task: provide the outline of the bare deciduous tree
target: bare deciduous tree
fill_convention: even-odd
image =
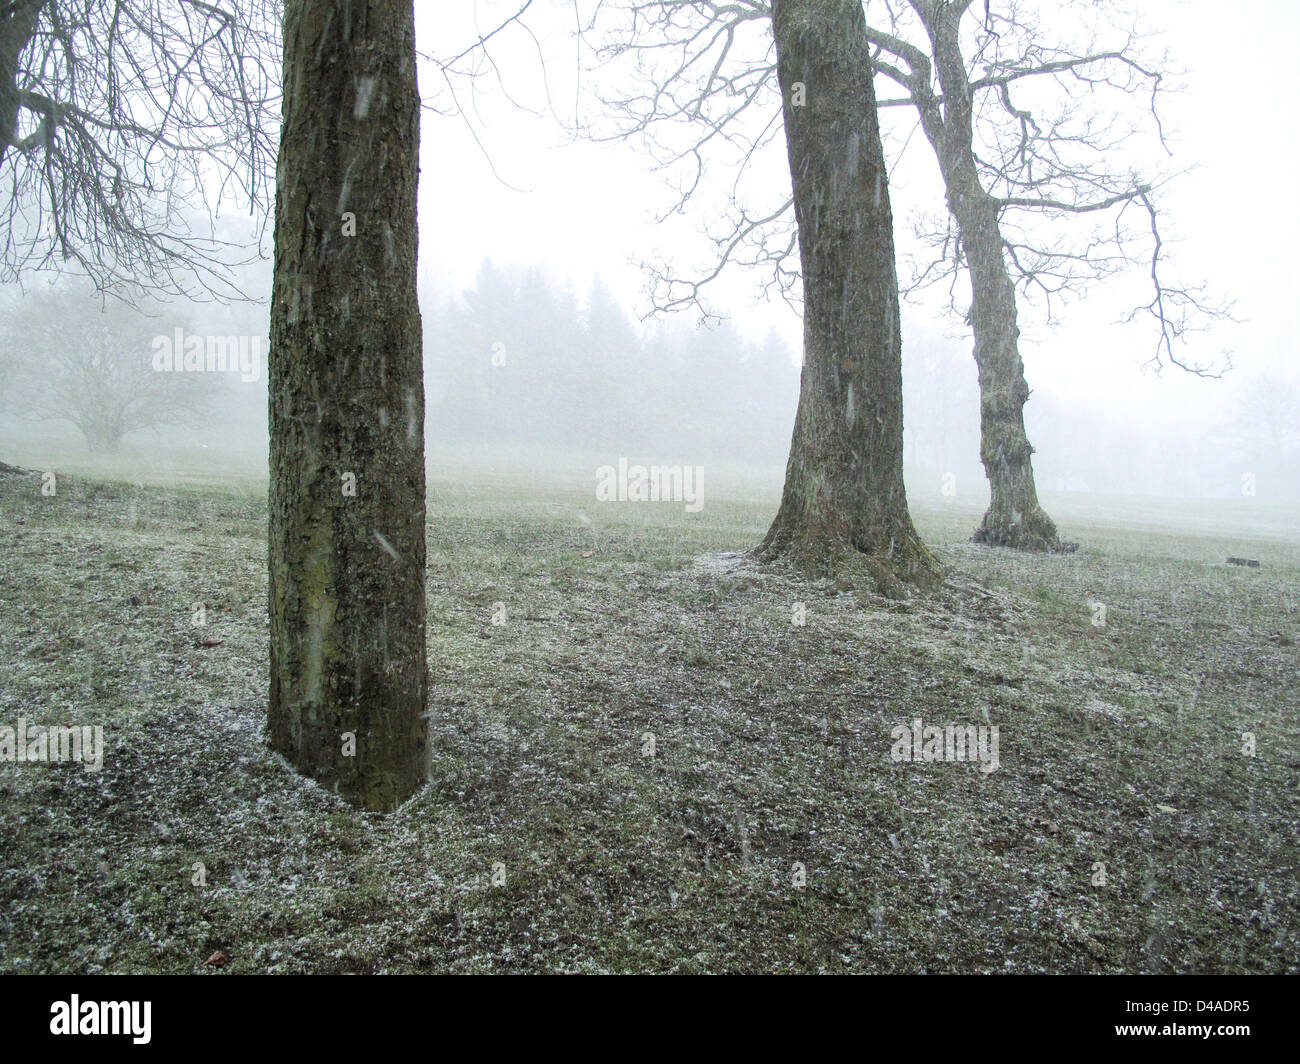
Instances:
[[[1211,318],[1220,312],[1197,291],[1168,284],[1162,270],[1163,247],[1153,181],[1116,165],[1114,157],[1138,131],[1144,113],[1159,143],[1164,139],[1156,104],[1169,60],[1143,61],[1139,36],[1130,27],[1108,45],[1092,35],[1082,47],[1062,47],[1048,40],[1029,3],[1017,0],[981,9],[969,0],[884,0],[888,29],[871,29],[876,69],[903,91],[886,105],[912,107],[937,159],[946,192],[947,219],[929,235],[939,254],[919,270],[913,285],[927,284],[962,273],[969,279],[970,306],[963,316],[973,329],[981,395],[981,456],[991,489],[990,506],[973,538],[992,545],[1049,550],[1062,548],[1055,525],[1039,503],[1022,409],[1030,394],[1020,354],[1016,290],[1043,298],[1050,317],[1055,300],[1129,268],[1147,254],[1154,293],[1149,304],[1131,312],[1151,314],[1157,325],[1156,358],[1202,374],[1209,369],[1181,361],[1175,345],[1196,317]],[[1105,216],[1110,228],[1068,229],[1056,224],[1069,216]],[[1146,232],[1127,226],[1128,211],[1135,211]],[[1147,109],[1131,104],[1138,94],[1150,102]],[[1113,98],[1116,110],[1107,114],[1104,100]],[[1091,98],[1086,105],[1076,101],[1085,89]],[[904,38],[909,29],[923,47]]]
[[[104,302],[84,280],[55,289],[27,293],[20,308],[5,323],[4,345],[14,353],[13,408],[23,416],[38,420],[67,422],[78,428],[91,451],[116,453],[127,434],[145,429],[191,422],[211,404],[220,386],[217,377],[206,373],[155,372],[155,337],[183,323],[161,314],[163,306],[149,307],[160,316],[150,317],[119,301]]]
[[[909,515],[903,479],[903,434],[900,323],[890,200],[864,21],[859,0],[775,0],[772,13],[804,290],[804,367],[782,502],[769,532],[755,554],[761,559],[787,558],[806,571],[843,573],[863,565],[883,594],[900,595],[900,581],[929,587],[943,580],[940,566],[918,537]]]
[[[36,270],[73,264],[103,292],[130,283],[172,294],[238,296],[226,268],[237,251],[202,226],[224,197],[265,217],[268,185],[273,178],[278,124],[280,0],[0,0],[0,281],[16,280]]]
[[[1242,382],[1230,411],[1232,420],[1218,430],[1214,435],[1261,470],[1267,470],[1271,481],[1280,486],[1288,479],[1293,480],[1282,491],[1297,489],[1291,464],[1300,449],[1300,388],[1278,372],[1264,372]]]
[[[878,101],[881,108],[912,108],[938,160],[948,206],[940,224],[921,227],[918,235],[938,253],[917,267],[907,292],[947,281],[958,316],[973,327],[981,385],[982,457],[991,487],[991,505],[975,538],[999,545],[1044,549],[1061,547],[1055,526],[1038,503],[1022,410],[1029,394],[1018,349],[1017,295],[1042,301],[1050,322],[1059,301],[1136,266],[1150,272],[1150,300],[1132,310],[1129,320],[1147,315],[1156,325],[1155,363],[1210,376],[1221,369],[1180,355],[1188,333],[1227,313],[1198,288],[1170,282],[1157,195],[1168,175],[1142,175],[1124,166],[1122,148],[1142,133],[1166,145],[1158,110],[1169,60],[1141,58],[1142,39],[1118,0],[1090,5],[1102,25],[1072,9],[1070,26],[1049,34],[1033,0],[1003,0],[973,6],[972,0],[876,0],[868,5],[872,68],[900,91]],[[683,211],[705,181],[706,162],[733,171],[727,216],[710,233],[715,257],[695,275],[663,262],[649,264],[652,302],[661,311],[703,306],[707,286],[731,264],[765,270],[765,288],[796,299],[800,280],[791,200],[786,192],[744,185],[755,157],[773,144],[778,128],[773,86],[777,67],[760,31],[770,6],[765,0],[698,3],[662,1],[602,5],[588,28],[602,64],[631,60],[633,88],[616,90],[603,101],[616,126],[596,139],[641,135],[649,140],[659,165],[677,177],[672,211]],[[1056,40],[1060,34],[1082,41],[1076,47]],[[969,295],[962,299],[961,277],[969,280]]]

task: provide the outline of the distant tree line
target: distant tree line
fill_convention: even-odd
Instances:
[[[668,316],[645,331],[636,327],[600,280],[581,296],[550,280],[544,267],[501,268],[485,261],[471,287],[457,296],[422,292],[428,440],[434,450],[477,444],[624,454],[633,459],[695,462],[726,460],[771,468],[784,462],[793,423],[799,368],[780,334],[749,340],[730,322],[701,328],[687,315]],[[268,326],[266,305],[144,301],[139,307],[96,297],[90,285],[70,278],[53,287],[0,288],[0,414],[17,423],[62,421],[93,450],[113,453],[120,445],[143,444],[160,428],[173,441],[216,446],[255,461],[266,442],[266,362],[257,381],[245,382],[238,373],[156,373],[154,339],[181,329],[189,335],[265,341]],[[1238,497],[1248,472],[1260,499],[1296,498],[1300,490],[1293,473],[1300,450],[1300,390],[1289,378],[1266,374],[1227,380],[1219,419],[1183,421],[1170,403],[1136,418],[1129,408],[1039,389],[1026,407],[1026,420],[1038,445],[1037,475],[1044,490],[1163,496]],[[979,388],[967,341],[947,334],[939,323],[903,314],[904,457],[913,491],[939,496],[947,473],[958,502],[988,490],[979,458]],[[244,279],[249,292],[265,288],[264,275]]]
[[[576,294],[553,286],[539,270],[506,270],[484,261],[471,288],[458,297],[425,308],[425,356],[430,444],[485,440],[506,444],[600,451],[612,449],[686,459],[721,456],[779,463],[787,453],[798,390],[799,367],[785,341],[773,331],[758,344],[746,339],[731,323],[701,329],[688,322],[673,319],[646,332],[637,329],[598,278],[580,303]]]

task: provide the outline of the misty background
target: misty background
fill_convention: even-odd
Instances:
[[[694,313],[648,317],[643,261],[661,257],[688,268],[709,262],[707,194],[697,214],[662,216],[672,196],[637,144],[597,145],[565,131],[594,120],[590,73],[582,70],[563,5],[532,22],[536,36],[508,32],[493,43],[500,78],[477,79],[455,116],[435,71],[422,70],[421,277],[429,463],[556,464],[568,478],[595,480],[595,466],[617,459],[743,470],[774,493],[779,491],[798,394],[801,327],[797,311],[742,271],[723,274],[707,297],[721,323],[702,323]],[[1291,5],[1249,0],[1234,9],[1234,56],[1251,55],[1250,76],[1224,60],[1219,8],[1200,0],[1161,0],[1142,9],[1181,68],[1184,88],[1164,105],[1177,168],[1193,167],[1169,189],[1165,220],[1176,270],[1235,300],[1234,318],[1192,339],[1189,359],[1210,362],[1229,352],[1234,366],[1221,380],[1149,368],[1157,339],[1152,326],[1116,322],[1145,292],[1142,266],[1058,310],[1055,325],[1032,302],[1020,301],[1023,355],[1032,395],[1025,412],[1039,488],[1050,492],[1288,502],[1300,498],[1300,386],[1292,321],[1294,270],[1285,256],[1300,235],[1290,193],[1298,163],[1295,139],[1278,135],[1275,104],[1293,91],[1287,77],[1300,15]],[[124,469],[142,478],[173,473],[239,477],[265,474],[270,229],[259,233],[245,214],[219,216],[216,233],[234,243],[260,240],[265,259],[238,268],[240,283],[259,303],[104,302],[74,277],[32,279],[0,290],[0,460],[37,467]],[[947,311],[942,291],[904,304],[905,454],[909,492],[983,505],[987,490],[979,460],[979,403],[970,329]],[[883,112],[901,272],[918,250],[912,228],[943,205],[934,161],[905,108]],[[154,341],[179,329],[186,335],[238,337],[257,357],[258,373],[157,373]],[[485,2],[450,12],[429,4],[417,11],[419,48],[472,39],[515,5]],[[790,185],[779,156],[755,163],[780,192]],[[722,197],[731,175],[712,171],[705,176]]]

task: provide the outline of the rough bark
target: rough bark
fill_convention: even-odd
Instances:
[[[974,154],[972,93],[959,38],[959,23],[969,3],[951,4],[931,0],[914,4],[931,40],[943,102],[931,95],[921,105],[922,126],[938,157],[950,211],[957,224],[970,275],[972,291],[972,322],[981,397],[981,457],[990,485],[990,506],[973,537],[976,542],[1032,550],[1063,550],[1055,524],[1039,504],[1031,459],[1033,450],[1024,427],[1023,408],[1030,394],[1018,348],[1019,331],[1014,287],[1006,263],[997,202],[981,185]]]
[[[30,42],[45,0],[15,0],[0,7],[0,162],[4,161],[7,150],[18,145],[17,122],[22,89],[16,80],[20,58]]]
[[[972,314],[981,402],[981,457],[990,485],[990,505],[973,537],[977,543],[1031,550],[1056,550],[1062,547],[1055,524],[1039,504],[1031,458],[1034,450],[1027,437],[1022,412],[1030,393],[1018,349],[1018,330],[1014,290],[1004,260],[996,206],[982,193],[972,193],[955,212],[969,264],[973,296]]]
[[[782,502],[771,529],[755,554],[763,561],[784,557],[806,572],[824,575],[864,571],[886,594],[901,595],[903,582],[929,587],[942,578],[940,566],[916,534],[908,510],[903,479],[903,431],[900,330],[891,211],[862,6],[859,0],[778,0],[773,6],[773,25],[798,232],[804,292],[804,367]]]
[[[19,59],[31,40],[44,0],[17,0],[0,10],[0,164],[10,149],[18,144],[17,123],[21,91],[17,81]],[[4,466],[1,472],[19,467]]]
[[[305,773],[367,810],[389,811],[421,785],[427,773],[425,606],[425,487],[421,324],[416,296],[418,119],[412,0],[289,0],[285,10],[284,119],[278,167],[269,379],[271,664],[269,720],[270,743]],[[355,235],[347,235],[348,211],[355,215]],[[355,736],[355,754],[348,757],[347,732]]]

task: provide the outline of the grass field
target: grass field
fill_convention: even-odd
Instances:
[[[967,544],[983,500],[915,493],[916,522],[950,572],[943,592],[905,602],[751,566],[731,554],[759,541],[773,512],[780,471],[710,470],[705,509],[595,502],[591,461],[576,455],[522,464],[431,456],[428,583],[432,758],[429,786],[391,817],[360,814],[295,773],[263,743],[267,655],[264,480],[215,454],[198,457],[178,476],[174,453],[151,467],[134,454],[113,463],[65,462],[53,498],[31,477],[0,478],[0,722],[103,724],[107,748],[101,773],[72,764],[0,763],[0,970],[8,972],[217,972],[204,962],[220,950],[226,972],[613,971],[1294,972],[1300,965],[1300,718],[1300,512],[1246,499],[1216,504],[1046,495],[1045,502],[1079,553],[1033,558]],[[891,761],[891,728],[914,721],[999,726],[1001,767]],[[1228,555],[1260,559],[1257,570],[1224,565]],[[18,447],[5,460],[46,468]]]

